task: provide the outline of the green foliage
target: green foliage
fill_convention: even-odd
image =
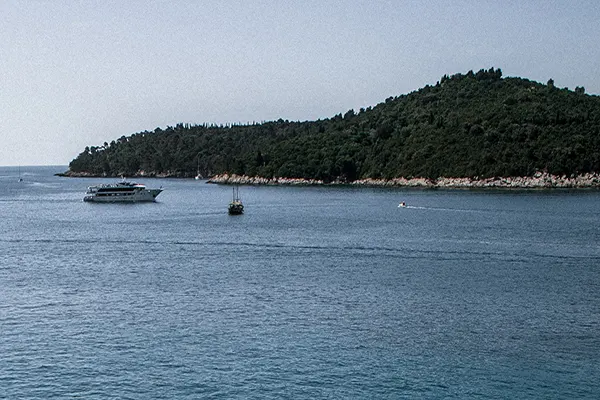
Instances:
[[[462,177],[527,176],[541,170],[554,174],[577,174],[600,171],[600,101],[598,97],[587,95],[582,86],[573,91],[556,88],[552,79],[546,85],[521,78],[502,78],[502,70],[492,68],[464,74],[446,75],[434,86],[427,86],[410,94],[392,97],[373,107],[361,108],[359,112],[352,110],[325,120],[298,122],[280,120],[248,125],[182,125],[137,133],[97,147],[88,147],[70,163],[70,171],[109,175],[166,174],[173,176],[190,177],[196,175],[198,167],[203,176],[224,173],[244,174],[253,176],[307,178],[348,181],[363,178],[428,177]]]

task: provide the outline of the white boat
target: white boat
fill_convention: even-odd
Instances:
[[[195,180],[199,180],[203,179],[203,176],[201,175],[199,166],[200,162],[200,153],[198,153],[198,160],[197,171],[197,175],[195,176]]]
[[[163,191],[162,187],[158,189],[147,189],[145,185],[137,183],[124,181],[112,184],[103,184],[88,187],[83,200],[87,202],[148,202],[155,201],[155,198]]]

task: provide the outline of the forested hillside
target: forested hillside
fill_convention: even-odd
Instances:
[[[552,80],[544,84],[521,78],[502,78],[501,69],[493,69],[446,76],[437,83],[408,94],[389,98],[374,107],[348,111],[323,120],[299,122],[281,120],[249,125],[216,126],[212,125],[182,125],[137,133],[100,146],[87,148],[69,164],[70,172],[114,176],[156,175],[195,176],[198,168],[204,176],[225,173],[253,176],[352,181],[361,178],[425,177],[429,178],[450,177],[532,176],[538,170],[558,175],[600,172],[600,97],[585,94],[583,87],[573,90],[556,88]]]

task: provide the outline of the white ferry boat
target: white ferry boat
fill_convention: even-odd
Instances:
[[[88,187],[83,200],[87,202],[148,202],[155,201],[155,198],[163,191],[162,187],[158,189],[147,189],[145,185],[137,183],[124,181],[112,184],[103,184]]]

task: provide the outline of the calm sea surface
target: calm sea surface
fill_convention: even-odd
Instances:
[[[86,186],[115,180],[53,177],[67,167],[21,167],[22,182],[18,182],[18,168],[0,168],[0,399],[272,399],[525,398],[596,399],[600,397],[600,191],[482,191],[301,187],[240,187],[247,212],[241,216],[226,215],[232,188],[191,180],[143,179],[141,183],[166,189],[153,204],[90,204],[82,201]],[[404,200],[408,208],[396,207]]]

